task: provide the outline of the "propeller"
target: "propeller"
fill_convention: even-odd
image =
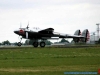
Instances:
[[[20,28],[18,29],[21,29],[22,25],[20,21]]]
[[[28,32],[26,30],[26,39],[28,39]],[[27,30],[29,27],[29,21],[28,24],[26,28]]]
[[[25,34],[26,35],[26,39],[28,39],[28,33],[29,25],[29,21],[28,24],[26,28],[21,28],[22,24],[20,22],[20,27],[19,30],[20,28],[19,32],[22,34]],[[20,35],[19,36],[20,38]]]
[[[26,39],[28,39],[28,32],[26,32]]]

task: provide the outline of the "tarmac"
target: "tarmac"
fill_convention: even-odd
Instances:
[[[64,46],[60,45],[62,46],[58,45],[60,46],[55,46],[47,45],[46,48],[82,48],[86,47],[84,48],[95,47],[100,47],[100,45],[67,45],[69,46],[63,45]],[[33,46],[29,45],[25,45],[24,47],[24,45],[20,47],[18,46],[0,46],[0,49],[15,49],[28,48],[35,48]],[[38,48],[40,48],[39,46]]]

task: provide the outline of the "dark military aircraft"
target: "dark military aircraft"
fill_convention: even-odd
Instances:
[[[32,28],[31,30],[28,26],[25,28],[19,28],[19,29],[14,31],[14,33],[18,34],[20,37],[21,35],[20,42],[18,42],[18,46],[19,46],[23,45],[21,43],[22,38],[28,39],[35,40],[33,43],[34,48],[35,47],[39,47],[37,46],[40,45],[40,47],[45,47],[45,45],[46,45],[44,40],[51,39],[55,39],[57,38],[51,38],[54,37],[59,37],[57,39],[60,38],[73,38],[73,39],[75,43],[78,42],[82,41],[83,42],[87,42],[89,39],[89,33],[88,29],[85,29],[81,34],[81,31],[80,30],[76,30],[74,34],[75,35],[63,34],[55,32],[54,33],[54,29],[52,28],[41,29],[37,28]],[[41,40],[41,42],[38,42],[38,40]]]

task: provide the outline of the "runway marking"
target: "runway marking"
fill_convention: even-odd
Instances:
[[[68,71],[72,70],[73,71],[78,71],[76,70],[81,71],[82,71],[82,67],[84,71],[85,70],[88,69],[89,71],[90,68],[93,69],[98,66],[96,65],[89,65],[83,66],[85,65],[79,66],[81,65],[77,66],[77,65],[72,66],[70,65],[71,66],[66,65],[68,66],[63,65],[61,66],[46,66],[48,67],[45,66],[41,67],[27,68],[0,68],[0,72],[14,72],[12,73],[17,72],[48,72],[46,71],[50,72],[51,70],[51,72],[56,71],[66,71],[64,70]]]
[[[1,68],[0,71],[5,72],[38,72],[47,71],[45,70],[36,70],[32,69],[34,70],[30,69],[15,69],[11,68],[5,69],[6,68]]]
[[[0,55],[4,55],[2,54],[0,54]]]

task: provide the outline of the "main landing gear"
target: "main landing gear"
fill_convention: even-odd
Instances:
[[[40,42],[35,41],[34,43],[33,41],[33,46],[35,47],[39,47],[38,46],[40,43],[40,47],[45,47],[45,42],[43,41],[39,43]]]

